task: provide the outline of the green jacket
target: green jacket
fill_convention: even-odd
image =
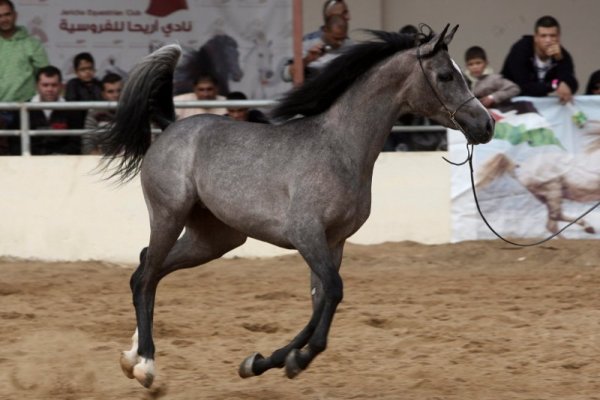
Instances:
[[[15,101],[27,101],[36,94],[35,78],[35,74],[38,69],[48,65],[48,58],[45,50],[41,42],[37,39],[29,35],[27,31],[24,27],[18,26],[17,30],[10,39],[5,39],[0,36],[0,102]]]

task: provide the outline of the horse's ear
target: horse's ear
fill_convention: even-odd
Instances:
[[[421,46],[421,50],[420,53],[422,56],[426,56],[434,54],[442,45],[445,45],[444,40],[445,37],[450,24],[447,24],[443,31],[441,33],[437,34],[429,41],[425,44]]]
[[[444,43],[447,47],[451,41],[452,41],[453,37],[459,26],[460,25],[456,25],[445,37],[444,39]]]
[[[439,35],[437,38],[434,38],[435,42],[434,51],[437,51],[442,45],[446,45],[445,39],[446,37],[447,32],[451,24],[447,24],[443,30]]]

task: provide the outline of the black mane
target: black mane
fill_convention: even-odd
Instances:
[[[298,115],[308,116],[320,114],[325,111],[359,78],[367,71],[382,60],[389,57],[398,52],[416,47],[417,41],[414,35],[372,30],[366,30],[378,39],[351,46],[339,56],[333,60],[315,77],[287,93],[271,113],[272,118],[278,120],[286,120]],[[417,37],[420,44],[428,42],[434,35],[430,32],[427,36],[422,34]]]

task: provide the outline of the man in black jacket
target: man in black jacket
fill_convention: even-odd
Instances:
[[[32,136],[31,143],[31,153],[35,155],[68,154],[81,154],[81,137],[77,136],[53,135]],[[60,95],[63,88],[62,79],[62,75],[59,69],[53,66],[47,66],[38,71],[36,77],[36,82],[37,94],[29,101],[34,102],[50,102],[65,101]],[[47,110],[34,110],[30,111],[29,125],[31,130],[42,129],[71,129],[75,128],[76,122],[76,116],[74,111],[64,110]]]
[[[551,16],[543,16],[536,21],[534,32],[534,36],[526,35],[514,44],[505,60],[503,68],[501,72],[504,77],[518,84],[521,89],[521,95],[540,97],[555,93],[563,104],[570,101],[578,88],[578,83],[575,77],[573,60],[570,54],[560,45],[560,26],[557,20]]]

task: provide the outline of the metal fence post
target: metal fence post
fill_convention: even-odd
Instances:
[[[21,154],[23,156],[31,156],[30,144],[30,140],[29,129],[30,128],[29,121],[29,112],[27,107],[27,103],[23,103],[20,107],[20,126]]]

